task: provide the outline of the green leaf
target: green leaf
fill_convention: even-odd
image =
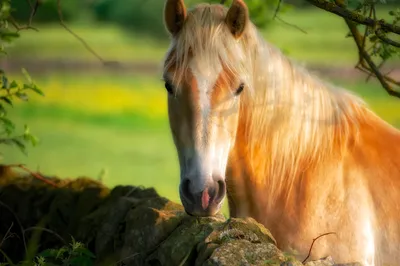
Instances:
[[[0,100],[2,100],[12,106],[13,106],[12,102],[8,96],[2,96],[1,95]]]
[[[29,83],[33,84],[32,78],[31,78],[29,74],[25,68],[22,68],[22,72],[27,80],[28,80]]]
[[[19,87],[16,81],[14,79],[9,86],[9,89],[13,89]]]
[[[25,141],[32,142],[30,143],[34,146],[36,146],[38,142],[38,138],[37,138],[30,133],[30,130],[27,125],[24,125],[24,131],[23,138]]]
[[[3,86],[2,87],[3,89],[8,87],[8,78],[4,75],[2,75],[2,80],[1,81]]]
[[[41,256],[45,258],[48,257],[55,257],[57,254],[58,250],[54,249],[47,249],[39,253],[39,256]]]
[[[373,34],[369,36],[370,41],[373,42],[377,41],[378,39],[378,37],[374,34]]]
[[[3,105],[0,103],[0,116],[6,115],[7,113],[7,112]]]
[[[70,265],[73,266],[92,266],[94,264],[92,259],[89,258],[84,256],[77,256],[79,257],[72,258],[70,261]]]
[[[9,119],[5,117],[0,117],[0,122],[2,122],[4,126],[6,131],[10,134],[11,132],[15,130],[15,124]]]
[[[43,92],[34,84],[30,86],[26,84],[24,84],[23,88],[24,90],[28,90],[28,89],[33,91],[43,96],[45,96]]]
[[[27,94],[23,92],[19,92],[19,91],[14,94],[20,99],[24,101],[28,101],[29,98]]]
[[[39,256],[36,258],[36,262],[35,265],[38,266],[45,266],[46,264],[45,258],[41,256]]]
[[[77,253],[81,255],[84,255],[88,257],[95,258],[96,258],[96,256],[86,248],[84,247],[78,247],[80,248],[76,248],[74,251]]]
[[[26,154],[26,147],[24,143],[23,143],[19,140],[15,138],[10,140],[22,151],[22,152]]]
[[[7,43],[11,43],[14,39],[20,37],[18,32],[12,32],[4,28],[0,29],[0,36],[1,40],[7,42]]]
[[[62,255],[67,252],[68,252],[68,249],[65,247],[63,247],[59,249],[57,253],[55,258],[58,259],[58,258],[62,258]]]

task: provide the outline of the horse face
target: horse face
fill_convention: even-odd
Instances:
[[[168,108],[170,127],[179,158],[181,179],[180,188],[180,195],[182,203],[189,214],[200,216],[209,215],[214,215],[219,209],[226,192],[225,175],[229,152],[234,143],[238,122],[239,95],[244,88],[244,84],[237,80],[228,78],[229,74],[225,70],[217,74],[204,75],[194,67],[187,70],[186,79],[181,83],[178,95],[172,92],[177,89],[174,84],[166,79],[166,87],[169,91]],[[197,59],[192,59],[193,63]]]
[[[211,68],[202,56],[196,56],[196,47],[191,47],[192,52],[185,59],[188,63],[184,69],[176,69],[182,66],[173,63],[174,49],[169,53],[168,66],[164,73],[165,87],[169,94],[168,103],[168,110],[170,127],[179,158],[181,179],[179,191],[181,200],[187,213],[196,216],[206,216],[215,215],[219,210],[226,193],[225,174],[230,151],[234,143],[238,124],[240,95],[245,86],[237,76],[222,65]],[[187,14],[182,0],[167,0],[165,8],[165,21],[167,29],[173,37],[177,36],[184,25]],[[232,34],[233,38],[239,38],[242,34],[247,21],[247,9],[242,2],[235,0],[227,14],[225,20],[226,25]],[[179,82],[174,79],[176,71],[181,73]]]

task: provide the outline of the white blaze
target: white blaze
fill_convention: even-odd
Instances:
[[[193,147],[188,147],[183,151],[184,167],[181,171],[183,178],[189,178],[191,182],[191,189],[193,193],[200,192],[205,188],[205,184],[212,181],[212,175],[219,175],[224,177],[227,163],[228,154],[230,147],[230,140],[227,136],[222,142],[218,134],[225,134],[224,129],[213,121],[211,110],[211,101],[210,96],[220,73],[223,69],[213,69],[205,67],[201,67],[197,62],[193,61],[191,68],[192,73],[197,82],[198,96],[198,104],[200,115],[197,122],[195,138],[192,143]]]

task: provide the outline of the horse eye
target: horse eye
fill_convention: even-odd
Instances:
[[[169,82],[165,82],[165,87],[168,92],[168,93],[172,94],[173,92],[173,87]]]
[[[243,84],[245,83],[241,83],[239,87],[237,89],[235,93],[236,96],[240,94],[243,90],[245,85]]]

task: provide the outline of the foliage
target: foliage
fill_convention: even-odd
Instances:
[[[35,22],[49,23],[47,22],[56,22],[59,20],[58,9],[58,4],[57,0],[41,0],[34,17]],[[66,1],[61,1],[61,5],[63,16],[64,21],[71,21],[78,18],[84,11],[88,11],[84,1],[80,0],[68,0]],[[11,13],[15,20],[24,22],[28,21],[31,15],[32,9],[30,5],[38,1],[18,0],[12,0],[13,9]]]
[[[115,23],[126,29],[140,33],[149,35],[156,38],[164,38],[166,35],[163,23],[163,16],[159,15],[163,13],[164,1],[154,0],[149,0],[145,1],[141,0],[101,0],[96,2],[95,1],[93,8],[95,17],[98,21]]]
[[[5,263],[0,262],[0,266],[58,266],[90,266],[94,264],[95,256],[91,251],[86,248],[83,244],[77,241],[72,237],[72,241],[69,245],[65,245],[58,249],[47,249],[37,254],[33,261],[24,261],[14,264],[10,261]]]
[[[277,10],[281,14],[291,9],[292,5],[280,0],[272,0],[268,1],[262,0],[252,0],[245,3],[248,7],[251,19],[254,24],[259,28],[264,28],[268,27],[277,14]],[[225,1],[225,5],[228,6],[230,5],[232,1]],[[219,0],[214,2],[220,2]]]
[[[36,266],[50,266],[54,265],[73,266],[88,266],[93,265],[94,260],[96,256],[86,248],[82,243],[78,242],[72,237],[72,243],[68,246],[64,246],[59,249],[49,249],[45,250],[37,255],[36,260]]]
[[[370,27],[366,27],[365,36],[368,40],[371,45],[370,49],[370,56],[378,58],[384,62],[391,58],[398,57],[400,58],[400,49],[396,47],[382,39],[377,36],[377,32],[375,28]],[[386,3],[386,0],[347,0],[347,5],[349,9],[353,9],[357,13],[363,16],[369,17],[376,20],[376,15],[370,15],[376,12],[375,4],[382,4]],[[400,8],[387,11],[390,19],[387,21],[393,25],[400,25]],[[336,0],[331,0],[329,1],[333,2]]]
[[[369,40],[372,44],[372,48],[371,55],[380,57],[380,58],[383,62],[386,61],[391,58],[398,57],[400,58],[400,49],[393,46],[391,44],[381,40],[374,31],[373,31],[369,28],[367,33]],[[391,23],[394,25],[400,25],[400,8],[395,9],[397,10],[393,10],[389,11],[389,15],[391,16],[393,20]]]
[[[94,3],[93,8],[95,14],[95,18],[99,21],[106,22],[114,22],[123,27],[141,33],[147,34],[157,38],[166,38],[166,34],[162,15],[165,1],[153,0],[149,0],[145,1],[141,0],[99,0]],[[273,19],[275,9],[278,4],[279,0],[266,1],[262,0],[252,0],[247,3],[252,20],[258,27],[266,28]],[[215,3],[219,3],[221,0],[211,0],[207,1],[201,0],[186,0],[184,4],[189,8],[196,4],[206,2]],[[288,9],[289,5],[282,3],[280,11],[283,12]],[[230,4],[229,1],[224,4]]]
[[[25,142],[31,142],[34,146],[37,142],[37,138],[32,135],[31,134],[27,125],[25,125],[25,129],[23,133],[19,135],[15,134],[16,126],[8,117],[8,112],[6,107],[13,107],[14,99],[16,98],[23,101],[28,101],[28,91],[32,91],[39,94],[44,95],[41,91],[34,83],[26,70],[23,68],[23,73],[27,79],[27,83],[21,84],[14,80],[9,80],[4,70],[0,69],[0,125],[1,129],[0,134],[0,144],[14,145],[26,153],[26,149]],[[0,33],[1,31],[0,40],[1,42],[0,51],[2,55],[6,55],[5,46],[14,40],[19,37],[19,33],[11,31],[8,21],[11,9],[11,0],[1,0],[0,5]]]

